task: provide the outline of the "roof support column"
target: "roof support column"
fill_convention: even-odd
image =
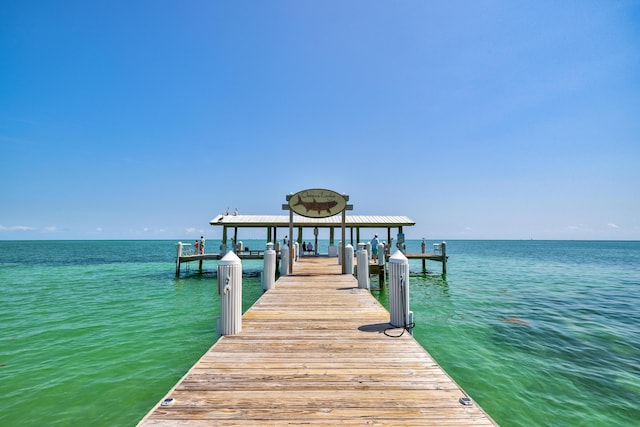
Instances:
[[[221,250],[221,254],[223,257],[226,253],[227,243],[228,236],[227,238],[227,227],[225,226],[223,226],[222,240],[220,250]]]
[[[293,210],[289,208],[289,240],[288,238],[289,246],[289,253],[288,251],[289,257],[288,261],[289,265],[289,274],[292,274],[293,270],[293,215]]]
[[[346,234],[346,207],[344,208],[342,212],[342,221],[341,225],[342,237],[341,246],[340,251],[341,249],[342,270],[342,274],[346,274],[347,272],[346,264],[345,260]]]

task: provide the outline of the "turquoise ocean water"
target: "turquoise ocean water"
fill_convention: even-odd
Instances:
[[[414,336],[464,389],[502,426],[637,426],[640,415],[640,242],[536,241],[448,241],[448,275],[441,276],[439,263],[427,262],[428,274],[422,273],[420,261],[411,261],[411,308],[415,316]],[[205,263],[205,272],[199,275],[194,268],[175,278],[175,241],[0,241],[0,426],[133,426],[149,411],[216,340],[216,319],[219,309],[214,262]],[[243,306],[245,310],[261,295],[259,273],[262,261],[246,261],[243,265]],[[420,241],[408,241],[408,252],[420,252]],[[387,292],[374,289],[372,293],[386,305]],[[244,246],[263,248],[263,241],[247,241]],[[207,248],[217,248],[219,242],[209,241]],[[320,251],[326,251],[326,242],[321,242]]]

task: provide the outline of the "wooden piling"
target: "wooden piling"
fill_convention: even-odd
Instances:
[[[446,242],[443,241],[441,244],[442,267],[442,274],[446,274],[447,272],[447,259]]]
[[[180,272],[180,268],[181,264],[180,259],[182,255],[182,242],[178,242],[176,245],[177,250],[176,251],[176,276],[179,276]]]

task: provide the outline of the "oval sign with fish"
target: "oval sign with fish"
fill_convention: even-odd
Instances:
[[[340,194],[331,190],[321,189],[310,189],[298,192],[291,196],[289,200],[289,208],[294,212],[302,216],[314,218],[323,218],[333,216],[343,211],[346,206],[346,199]]]

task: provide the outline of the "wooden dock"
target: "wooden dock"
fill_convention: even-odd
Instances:
[[[352,275],[343,275],[335,257],[304,257],[295,264],[294,275],[281,277],[273,290],[267,292],[242,316],[242,331],[237,335],[221,337],[213,346],[165,397],[175,399],[170,406],[157,405],[140,421],[139,426],[317,425],[472,426],[489,426],[497,424],[476,404],[465,406],[458,400],[467,395],[407,332],[395,338],[384,333],[389,326],[390,315],[367,290],[357,289],[357,281]],[[398,336],[403,329],[392,329],[388,334]]]
[[[223,258],[224,255],[219,253],[208,253],[204,254],[198,254],[178,255],[176,258],[176,276],[179,276],[182,264],[188,264],[192,262],[198,262],[198,269],[201,273],[203,269],[203,261],[218,261]],[[250,260],[259,260],[264,259],[264,250],[247,250],[247,251],[238,253],[239,259]],[[279,252],[276,259],[280,258]]]

